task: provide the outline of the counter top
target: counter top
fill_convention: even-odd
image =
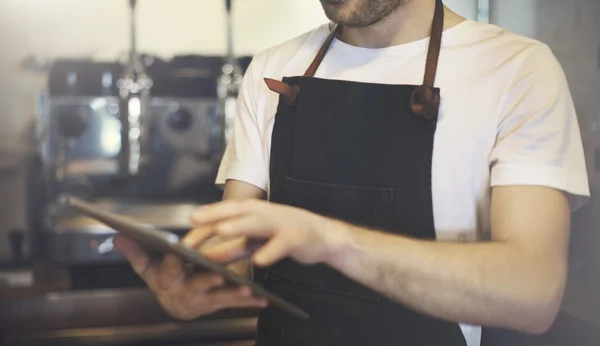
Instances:
[[[176,322],[165,313],[149,290],[145,288],[78,291],[71,291],[48,293],[40,297],[17,301],[0,303],[0,332],[9,333],[28,333],[41,331],[104,327],[109,326],[129,326]],[[258,315],[256,310],[229,310],[203,318],[203,320],[254,318]]]
[[[254,310],[230,310],[204,317],[191,322],[183,322],[171,319],[162,309],[148,290],[144,288],[86,291],[72,291],[48,293],[36,298],[10,302],[0,303],[0,333],[6,346],[76,345],[101,346],[117,346],[154,343],[162,345],[192,342],[196,345],[232,345],[231,341],[252,341],[255,337],[258,311]]]
[[[195,345],[234,346],[252,346],[256,333],[256,318],[239,318],[237,319],[226,319],[204,320],[192,322],[167,323],[153,324],[138,326],[114,326],[60,330],[17,334],[13,333],[5,335],[3,345],[8,346],[90,346],[158,345],[164,346],[167,344],[176,345],[191,344]]]

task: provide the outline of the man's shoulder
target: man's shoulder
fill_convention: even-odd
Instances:
[[[309,31],[277,45],[271,47],[258,53],[253,57],[252,66],[255,73],[260,75],[260,77],[265,76],[272,78],[280,78],[286,73],[299,73],[304,68],[308,67],[314,56],[330,32],[329,24],[323,24]]]
[[[449,58],[445,63],[446,67],[452,64],[460,64],[466,67],[456,72],[471,77],[473,81],[479,81],[497,93],[507,92],[525,83],[538,83],[542,80],[562,81],[563,77],[562,67],[551,48],[546,44],[536,39],[519,34],[493,24],[472,22],[459,33],[455,34],[449,42],[448,53]]]

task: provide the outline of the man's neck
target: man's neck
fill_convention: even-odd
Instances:
[[[399,45],[420,40],[429,37],[433,20],[434,12],[436,4],[436,0],[419,0],[410,2],[398,9],[384,20],[376,24],[365,27],[343,27],[339,37],[340,40],[350,45],[367,48],[382,48]],[[465,19],[446,8],[445,11],[446,16],[444,28],[446,28],[456,25]]]

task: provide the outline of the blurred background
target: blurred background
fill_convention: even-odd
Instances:
[[[221,192],[212,185],[235,110],[231,108],[252,55],[327,22],[318,0],[0,0],[0,334],[6,345],[252,345],[255,320],[254,311],[234,311],[188,323],[176,323],[165,316],[112,247],[112,231],[86,218],[64,212],[54,201],[62,193],[70,193],[109,209],[179,233],[186,232],[188,211],[198,205],[218,200]],[[445,0],[445,4],[468,19],[488,22],[547,43],[561,62],[569,81],[582,131],[592,191],[599,191],[600,106],[600,0]],[[559,320],[547,335],[535,338],[497,331],[511,345],[600,345],[600,233],[597,228],[600,206],[594,199],[574,215],[569,285]]]

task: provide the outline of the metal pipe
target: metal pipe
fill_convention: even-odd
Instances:
[[[229,138],[235,116],[236,102],[242,82],[242,71],[236,58],[234,46],[233,21],[232,12],[233,4],[233,0],[225,0],[226,18],[226,30],[227,48],[225,62],[222,68],[222,73],[219,79],[218,86],[218,90],[220,109],[220,118],[222,129],[222,139],[221,143],[223,150],[226,146]]]
[[[490,1],[492,0],[477,0],[477,20],[480,22],[489,23],[490,21]]]
[[[130,42],[131,46],[130,57],[130,66],[135,67],[137,58],[137,27],[136,14],[137,0],[130,0]]]
[[[124,77],[119,81],[118,86],[120,90],[121,103],[120,106],[122,129],[121,134],[121,151],[119,163],[119,170],[122,175],[129,176],[137,175],[140,171],[147,160],[146,145],[146,128],[145,119],[147,111],[147,106],[150,89],[153,83],[151,79],[145,74],[145,69],[138,53],[137,40],[137,27],[136,14],[137,0],[129,0],[130,10],[130,52],[128,64]]]
[[[227,45],[227,62],[233,65],[235,57],[234,56],[233,30],[233,21],[231,12],[232,8],[232,0],[226,0],[226,23]]]

